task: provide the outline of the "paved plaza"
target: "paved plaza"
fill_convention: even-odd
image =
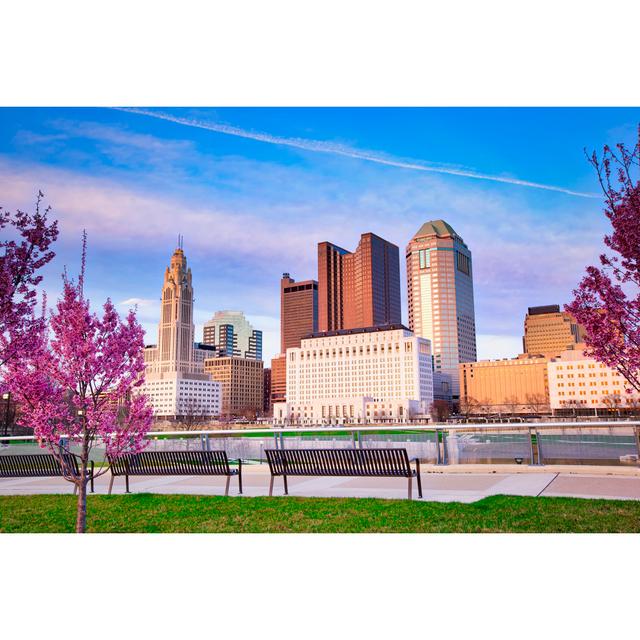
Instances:
[[[512,465],[493,467],[486,465],[460,465],[446,469],[425,465],[422,472],[423,500],[447,502],[455,501],[470,503],[492,495],[539,496],[568,496],[572,497],[640,500],[640,469],[631,467],[557,467],[549,466],[523,469]],[[370,478],[289,478],[289,492],[291,496],[320,497],[366,497],[406,499],[408,482],[404,479]],[[226,478],[221,477],[182,476],[165,477],[131,477],[130,486],[132,493],[148,492],[166,494],[223,495]],[[71,484],[57,478],[0,479],[0,495],[16,495],[62,493],[72,493]],[[243,468],[244,496],[267,496],[270,476],[267,465],[248,465]],[[96,479],[96,493],[107,494],[110,477],[108,473]],[[117,477],[114,484],[113,493],[124,493],[125,487],[124,477]],[[274,497],[284,494],[282,478],[275,478]],[[238,496],[237,476],[231,482],[229,496]],[[417,488],[414,481],[413,495],[417,500]]]

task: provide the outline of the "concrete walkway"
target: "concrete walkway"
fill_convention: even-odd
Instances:
[[[530,467],[473,465],[442,468],[428,465],[422,471],[423,500],[449,502],[474,502],[490,495],[547,496],[569,496],[587,498],[627,499],[640,500],[640,468],[586,467]],[[338,497],[369,497],[407,499],[407,481],[403,479],[369,478],[314,478],[289,478],[289,492],[291,496]],[[225,477],[174,476],[170,477],[137,477],[129,479],[132,493],[146,492],[169,494],[220,495],[224,492]],[[61,479],[53,478],[0,479],[0,495],[18,495],[60,493],[72,493],[72,486]],[[244,496],[267,496],[270,476],[266,465],[248,465],[243,468]],[[96,493],[107,493],[110,475],[106,474],[96,480]],[[114,493],[124,493],[124,478],[115,478]],[[275,481],[274,496],[283,495],[282,478]],[[231,479],[230,496],[238,496],[237,477]],[[415,479],[413,497],[417,498]]]

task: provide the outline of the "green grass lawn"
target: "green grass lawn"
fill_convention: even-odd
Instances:
[[[135,495],[90,496],[88,500],[88,532],[166,533],[189,532],[261,533],[316,532],[320,533],[359,532],[417,533],[422,532],[640,532],[640,501],[619,501],[564,498],[493,496],[472,504],[373,499],[233,497],[138,494]],[[44,532],[53,533],[74,531],[75,499],[72,495],[34,495],[30,496],[0,496],[0,531],[21,533]]]

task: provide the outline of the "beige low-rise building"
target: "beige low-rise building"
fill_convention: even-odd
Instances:
[[[217,357],[204,360],[204,372],[210,375],[211,379],[221,384],[221,414],[226,416],[235,415],[243,415],[249,413],[262,413],[264,400],[264,385],[263,362],[252,358],[230,357]]]
[[[522,355],[516,358],[462,363],[459,365],[460,381],[460,409],[462,413],[473,414],[524,414],[549,412],[549,394],[547,366],[548,358],[540,356],[532,357]]]
[[[588,410],[596,414],[598,410],[636,412],[640,409],[640,394],[636,391],[626,392],[628,385],[624,377],[613,369],[591,358],[586,357],[582,349],[568,350],[548,362],[548,377],[551,410],[558,411]]]

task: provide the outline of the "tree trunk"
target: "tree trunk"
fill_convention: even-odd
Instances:
[[[87,485],[86,478],[84,475],[80,481],[78,488],[77,514],[76,523],[76,533],[86,533],[86,497]]]
[[[76,521],[76,533],[86,533],[86,516],[87,478],[87,474],[89,451],[89,440],[86,425],[86,416],[83,416],[83,424],[84,430],[80,464],[80,476],[78,488],[77,516]]]

